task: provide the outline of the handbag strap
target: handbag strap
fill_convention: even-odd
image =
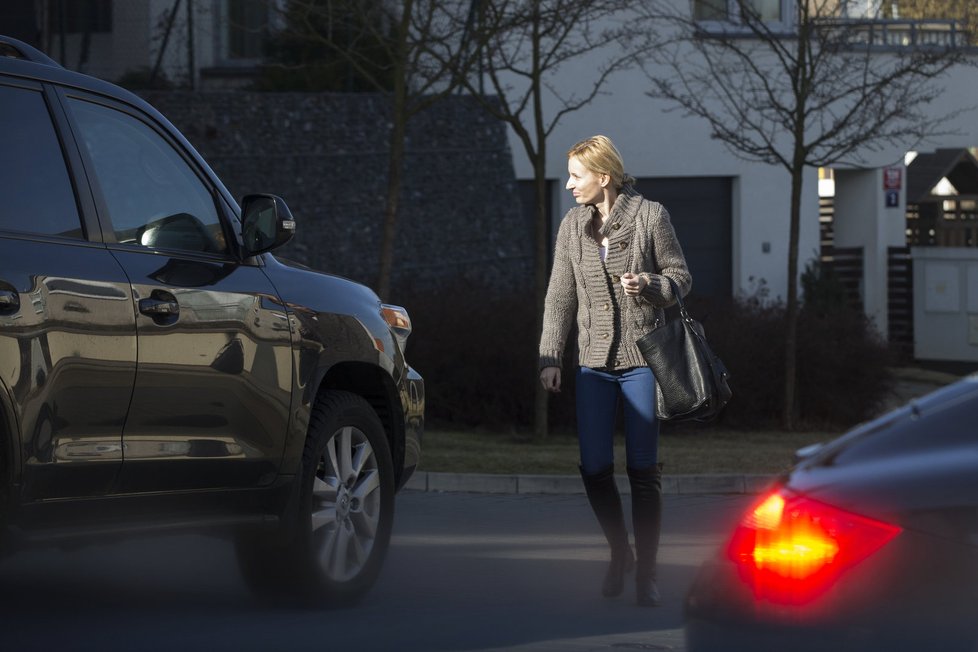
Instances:
[[[677,283],[670,277],[664,274],[662,276],[668,280],[680,309],[680,314],[685,318],[689,318],[685,305],[680,293]]]

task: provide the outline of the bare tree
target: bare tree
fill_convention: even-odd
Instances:
[[[630,9],[636,0],[481,0],[476,21],[470,30],[482,51],[478,75],[462,76],[463,84],[495,117],[509,125],[521,142],[534,170],[535,198],[535,257],[534,288],[537,311],[537,333],[541,329],[548,274],[547,263],[550,244],[548,225],[546,171],[547,140],[564,116],[587,105],[597,96],[610,75],[637,64],[650,42],[648,32]],[[576,77],[573,85],[559,84],[555,78],[564,66],[584,56],[602,61],[589,76]],[[548,395],[537,382],[534,411],[534,430],[537,437],[544,438],[548,431]]]
[[[451,92],[457,85],[455,74],[469,69],[474,52],[455,29],[469,12],[471,0],[289,0],[279,10],[278,21],[282,26],[277,38],[285,38],[294,47],[305,48],[303,65],[341,61],[351,90],[370,90],[386,94],[390,100],[389,154],[386,198],[375,289],[382,299],[389,299],[404,163],[407,126],[412,118]]]
[[[939,132],[951,114],[936,119],[925,108],[941,95],[940,75],[965,60],[966,53],[948,31],[943,38],[886,41],[874,21],[849,21],[840,15],[845,0],[794,0],[787,20],[775,22],[757,12],[757,0],[697,0],[691,16],[687,2],[656,0],[650,4],[663,38],[646,70],[652,85],[648,95],[666,99],[709,124],[712,137],[723,142],[736,157],[783,167],[791,179],[787,276],[785,383],[782,419],[785,428],[794,428],[797,348],[799,237],[803,179],[807,168],[864,162],[866,155],[892,147],[908,149]]]

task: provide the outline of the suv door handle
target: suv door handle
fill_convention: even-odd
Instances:
[[[151,298],[140,300],[139,305],[140,312],[147,315],[154,316],[179,314],[179,305],[174,301],[170,301]]]
[[[5,312],[13,312],[19,309],[20,305],[19,298],[19,294],[16,292],[8,290],[0,290],[0,311]]]
[[[150,298],[141,299],[138,304],[140,312],[153,318],[154,321],[163,322],[175,321],[179,314],[179,305],[175,298],[170,293],[161,291],[154,291]]]

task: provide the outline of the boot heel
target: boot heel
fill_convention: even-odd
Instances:
[[[603,581],[601,592],[606,597],[616,597],[624,591],[624,575],[634,567],[634,558],[628,539],[620,497],[614,477],[614,467],[610,466],[596,474],[586,474],[581,467],[581,474],[589,503],[599,523],[611,550],[611,561]]]
[[[643,607],[658,607],[661,603],[661,597],[655,581],[649,577],[636,578],[636,605]]]
[[[653,607],[661,605],[661,598],[656,582],[656,570],[657,556],[661,527],[662,500],[661,489],[661,465],[654,465],[647,469],[638,470],[627,468],[631,488],[632,514],[637,562],[636,579],[636,604],[645,607]]]
[[[635,568],[635,561],[630,546],[624,550],[613,556],[605,576],[602,587],[602,595],[605,597],[616,597],[622,594],[624,590],[624,576]]]

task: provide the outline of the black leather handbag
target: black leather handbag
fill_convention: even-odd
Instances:
[[[656,379],[656,412],[659,419],[677,421],[685,420],[708,421],[716,417],[732,395],[728,382],[729,374],[721,360],[713,353],[706,340],[702,325],[688,314],[675,282],[667,276],[680,307],[680,318],[671,321],[639,338],[636,343]]]

